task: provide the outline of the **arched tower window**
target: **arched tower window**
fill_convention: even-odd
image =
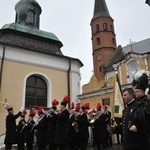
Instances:
[[[27,15],[27,20],[26,21],[31,24],[34,24],[35,16],[34,12],[30,10]]]
[[[99,32],[100,28],[99,30],[99,25],[97,23],[95,27],[96,29],[96,33]]]
[[[113,25],[109,26],[111,27],[111,32],[114,32]]]
[[[128,83],[131,83],[133,80],[133,76],[139,69],[139,62],[138,64],[137,60],[131,60],[127,65],[127,79]]]
[[[98,45],[100,45],[101,41],[100,43],[100,38],[98,37],[96,38],[97,44]]]
[[[107,25],[106,21],[104,24],[103,22],[103,27],[104,31],[108,31]]]
[[[28,108],[29,110],[30,106],[30,105],[39,106],[45,106],[46,108],[47,104],[47,85],[43,78],[39,76],[35,75],[31,75],[33,76],[28,77],[26,83],[26,88],[25,103],[25,108]]]
[[[112,40],[113,45],[115,45],[115,39],[113,37]]]

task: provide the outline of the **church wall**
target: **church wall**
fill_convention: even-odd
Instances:
[[[25,105],[25,95],[26,81],[29,76],[34,74],[42,76],[45,80],[47,84],[48,88],[48,101],[47,106],[50,107],[53,99],[57,99],[60,103],[62,101],[63,97],[67,95],[68,93],[68,89],[67,72],[69,69],[69,64],[67,59],[63,59],[59,57],[56,57],[43,54],[33,53],[35,52],[26,51],[22,49],[17,49],[10,47],[6,47],[5,56],[3,67],[2,78],[2,84],[1,88],[0,101],[4,101],[6,97],[8,99],[8,103],[14,108],[15,113],[19,112],[20,107]],[[72,61],[70,77],[71,81],[70,83],[71,91],[71,100],[77,100],[76,95],[79,95],[80,91],[80,73],[79,71],[81,66],[76,61]],[[7,113],[7,112],[1,105],[0,107],[1,114],[0,117],[0,135],[4,133],[5,131],[5,120]],[[0,57],[2,57],[2,54],[0,54]],[[58,108],[59,110],[59,105]]]

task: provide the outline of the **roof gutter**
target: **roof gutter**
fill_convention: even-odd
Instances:
[[[0,92],[1,94],[1,89],[2,81],[3,67],[5,56],[5,45],[3,45],[3,53],[1,63],[1,64],[0,68],[1,66],[0,71]]]
[[[69,57],[68,61],[69,59],[69,67],[67,71],[67,82],[68,94],[70,97],[70,78],[71,64],[71,59]],[[68,108],[70,108],[70,100],[68,103]]]

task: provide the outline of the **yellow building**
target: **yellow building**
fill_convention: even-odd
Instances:
[[[52,33],[40,30],[39,27],[40,21],[40,15],[42,11],[41,7],[35,0],[25,1],[20,0],[15,6],[16,14],[16,18],[15,23],[5,24],[0,30],[0,91],[0,100],[3,101],[7,98],[7,102],[12,106],[16,114],[18,112],[21,106],[28,110],[30,109],[30,105],[39,106],[51,107],[52,100],[57,99],[60,103],[65,95],[70,95],[70,99],[76,103],[78,103],[78,99],[76,95],[79,95],[81,90],[80,87],[80,69],[83,65],[81,61],[75,58],[64,56],[61,51],[62,44],[56,36]],[[8,112],[0,105],[1,116],[0,114],[0,136],[5,132],[5,119]]]

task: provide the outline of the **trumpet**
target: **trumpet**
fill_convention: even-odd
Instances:
[[[79,127],[77,122],[75,121],[72,123],[72,125],[74,128],[76,133],[80,132],[79,131]],[[74,114],[75,120],[78,120],[77,119],[77,115],[78,115],[75,111]]]
[[[92,114],[93,119],[90,120],[89,123],[92,124],[98,119],[99,119],[99,118],[102,113],[103,112],[99,111],[97,112]]]

